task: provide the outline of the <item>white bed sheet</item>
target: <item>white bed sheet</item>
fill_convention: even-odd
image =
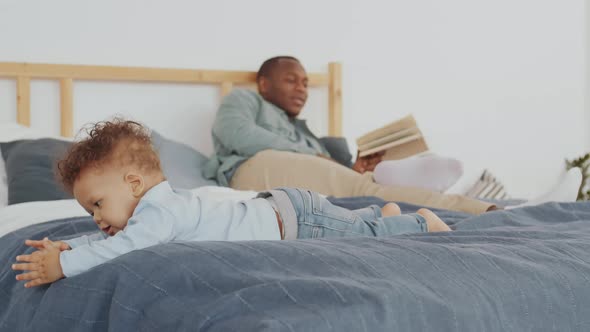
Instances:
[[[52,220],[89,215],[74,199],[68,200],[45,201],[29,202],[11,205],[0,209],[0,237],[8,233],[27,226]]]
[[[60,219],[83,216],[89,215],[74,199],[65,200],[30,202],[11,205],[0,209],[0,236],[3,236],[11,232],[30,225],[37,224],[53,220]],[[225,187],[206,186],[190,190],[195,194],[213,200],[225,200],[240,201],[254,198],[258,193],[254,191],[240,191]]]

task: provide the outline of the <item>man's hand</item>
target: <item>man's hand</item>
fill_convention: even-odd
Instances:
[[[16,260],[21,263],[12,264],[12,269],[16,271],[30,271],[16,276],[16,280],[30,280],[24,286],[28,288],[54,282],[64,277],[59,258],[60,256],[60,249],[52,242],[46,239],[41,241],[43,248],[28,255],[21,255],[16,257]]]
[[[61,251],[69,250],[71,249],[69,245],[65,242],[61,241],[51,241],[46,237],[42,240],[26,240],[25,243],[28,246],[30,246],[39,250],[44,249],[44,244],[43,246],[44,241],[49,241],[49,243],[53,245]]]
[[[377,153],[362,157],[358,157],[353,166],[352,165],[352,169],[359,173],[363,174],[368,171],[374,171],[374,170],[378,163],[380,163],[386,151],[382,151]],[[358,156],[358,152],[357,155]]]

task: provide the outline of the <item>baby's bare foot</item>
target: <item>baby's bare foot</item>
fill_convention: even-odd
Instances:
[[[401,210],[399,206],[396,204],[391,202],[386,204],[385,204],[381,210],[382,216],[382,217],[397,216],[401,215]]]
[[[428,228],[428,232],[442,232],[451,231],[450,227],[443,222],[438,216],[428,209],[422,208],[417,211],[417,213],[424,217],[427,223]]]

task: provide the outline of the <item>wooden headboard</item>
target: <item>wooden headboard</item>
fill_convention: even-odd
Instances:
[[[43,79],[60,80],[60,92],[61,136],[70,137],[74,134],[73,121],[73,86],[76,81],[107,81],[150,82],[204,84],[219,85],[221,90],[221,96],[227,95],[236,84],[255,84],[256,72],[219,70],[177,69],[137,67],[102,66],[25,63],[0,62],[0,77],[17,79],[17,122],[28,127],[31,122],[30,99],[30,80],[35,79]],[[342,104],[341,81],[341,64],[332,61],[328,66],[328,73],[308,73],[310,86],[328,86],[328,135],[333,136],[342,136]]]

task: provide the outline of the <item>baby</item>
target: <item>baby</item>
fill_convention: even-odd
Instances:
[[[422,209],[415,214],[401,215],[399,207],[393,203],[386,204],[382,209],[376,206],[352,211],[334,205],[317,193],[302,189],[282,188],[262,193],[256,198],[241,202],[212,200],[184,191],[173,189],[164,177],[158,156],[151,143],[149,133],[139,123],[117,119],[95,124],[88,132],[88,137],[74,144],[65,158],[58,163],[58,174],[64,186],[93,218],[101,232],[64,241],[27,240],[25,244],[39,249],[30,254],[17,256],[12,268],[24,272],[16,276],[16,280],[26,280],[25,288],[54,282],[60,278],[74,276],[128,252],[171,241],[240,240],[273,240],[327,237],[382,236],[419,232],[451,231],[449,227],[430,210]]]

